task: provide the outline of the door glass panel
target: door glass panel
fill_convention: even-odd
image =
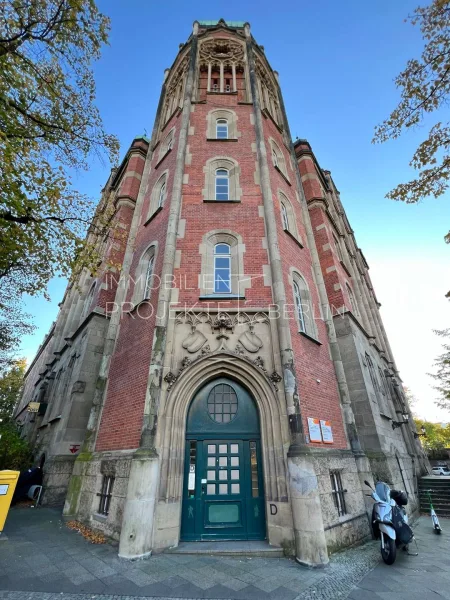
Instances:
[[[234,494],[239,494],[240,492],[240,484],[238,483],[235,483],[231,484],[231,493]]]
[[[226,484],[219,484],[219,494],[227,494],[228,492],[228,484],[224,483]]]
[[[227,466],[227,457],[219,457],[219,466]]]
[[[215,479],[215,471],[208,471],[207,474],[207,479],[210,480],[214,481]]]
[[[219,453],[223,454],[226,453],[227,453],[227,444],[219,444]],[[232,446],[234,446],[233,444]],[[237,448],[237,445],[236,446]],[[236,451],[237,453],[237,450]]]
[[[234,456],[230,458],[231,464],[232,467],[236,467],[239,466],[239,458],[238,456],[234,457]]]
[[[216,463],[216,461],[215,457],[208,457],[207,467],[215,467]]]
[[[239,479],[239,470],[231,470],[231,479],[235,480]]]
[[[208,445],[208,454],[214,454],[216,450],[216,446],[214,445]]]
[[[257,456],[256,447],[256,442],[250,442],[250,450],[251,472],[251,479],[252,493],[252,497],[259,497],[258,472]]]
[[[238,504],[224,503],[218,504],[212,504],[208,506],[208,519],[210,523],[235,523],[239,522],[239,508]]]
[[[191,441],[189,445],[189,463],[188,486],[188,497],[193,498],[195,494],[195,475],[196,465],[197,445],[197,441]]]
[[[207,484],[207,494],[210,495],[215,495],[215,484]]]
[[[239,448],[238,444],[231,444],[230,447],[230,453],[234,454],[238,454]]]
[[[223,471],[219,471],[219,480],[227,480],[227,471],[225,470],[221,470]]]

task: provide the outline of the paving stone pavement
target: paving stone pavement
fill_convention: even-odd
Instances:
[[[431,518],[427,516],[422,516],[413,528],[418,545],[419,557],[408,556],[405,552],[398,552],[395,563],[389,566],[381,562],[360,581],[353,589],[348,596],[349,600],[431,600],[450,599],[450,519],[439,518],[443,533],[439,536],[434,533],[431,524]],[[410,549],[417,551],[413,544]]]
[[[445,534],[446,529],[450,533],[450,523],[443,520],[444,534],[439,538],[430,531],[428,516],[422,518],[416,530],[421,552],[420,558],[400,556],[393,568],[380,565],[379,542],[372,542],[334,555],[327,569],[308,569],[287,558],[256,558],[163,554],[137,561],[125,561],[117,558],[117,547],[110,545],[93,545],[76,533],[64,527],[59,510],[51,509],[14,508],[10,512],[5,530],[8,540],[0,543],[0,600],[141,600],[208,599],[247,600],[343,600],[348,597],[353,600],[377,600],[394,598],[414,600],[421,589],[421,600],[429,598],[450,598],[450,594],[445,595],[445,585],[450,591],[450,575],[443,576],[446,569],[450,574],[450,547]],[[432,577],[439,574],[433,589],[422,581],[424,575]],[[408,583],[411,573],[413,577],[413,584]],[[379,582],[380,588],[373,588]],[[399,595],[405,589],[405,596]]]

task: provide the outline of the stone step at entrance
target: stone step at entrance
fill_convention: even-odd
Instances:
[[[284,556],[283,548],[270,546],[266,541],[214,541],[192,542],[180,542],[177,547],[167,550],[166,553],[177,554],[194,554],[233,556],[257,557],[272,558],[279,558]]]

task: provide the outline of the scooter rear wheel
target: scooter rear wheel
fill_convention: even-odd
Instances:
[[[386,535],[384,535],[384,547],[385,548],[381,547],[381,555],[383,560],[387,565],[391,565],[395,562],[396,556],[396,545],[395,540],[393,540]]]

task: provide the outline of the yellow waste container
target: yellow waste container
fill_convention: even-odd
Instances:
[[[11,502],[16,486],[20,472],[18,471],[4,470],[0,472],[0,534],[3,530],[4,526],[7,517]]]

